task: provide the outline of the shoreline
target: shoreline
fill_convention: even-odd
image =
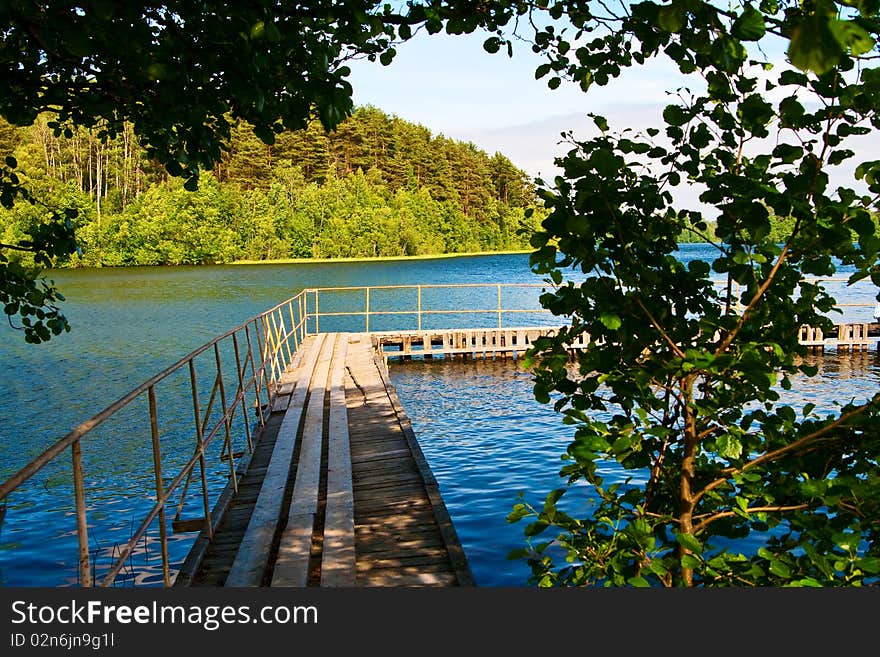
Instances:
[[[355,263],[366,262],[399,261],[445,259],[482,256],[509,255],[516,255],[533,253],[534,249],[524,250],[494,251],[451,253],[428,254],[409,256],[346,257],[340,258],[291,258],[264,260],[239,260],[223,264],[231,265],[258,265],[291,264]]]

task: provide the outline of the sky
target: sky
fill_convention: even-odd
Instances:
[[[557,171],[552,161],[569,150],[560,143],[562,132],[572,130],[580,139],[589,134],[593,124],[587,113],[594,112],[613,118],[612,127],[654,125],[669,100],[666,90],[683,81],[675,68],[665,63],[626,72],[626,77],[606,88],[596,87],[586,95],[573,83],[565,83],[554,91],[546,86],[547,78],[535,81],[534,70],[544,60],[519,43],[512,59],[503,52],[491,56],[481,48],[486,35],[477,33],[460,36],[419,34],[397,48],[397,55],[389,67],[363,60],[351,63],[355,104],[370,104],[406,120],[422,124],[436,134],[471,142],[490,153],[500,151],[531,176],[552,178]]]
[[[553,161],[571,148],[562,142],[561,132],[571,131],[576,139],[585,139],[597,133],[588,113],[596,113],[607,117],[611,129],[662,127],[662,109],[675,100],[675,91],[683,86],[692,88],[700,81],[683,76],[667,59],[656,59],[624,71],[621,77],[604,87],[594,87],[584,94],[576,84],[565,81],[557,90],[549,90],[545,79],[535,81],[534,70],[544,60],[523,43],[516,44],[512,59],[503,51],[493,55],[483,51],[482,43],[488,35],[479,32],[471,35],[419,34],[397,47],[397,55],[388,67],[362,59],[349,64],[356,105],[372,105],[386,112],[429,128],[433,134],[471,142],[491,154],[501,152],[532,178],[540,177],[549,183],[559,172]],[[855,149],[859,156],[842,165],[837,176],[832,173],[832,184],[841,183],[860,189],[850,178],[857,160],[880,159],[880,141],[872,134],[860,140]],[[696,199],[702,190],[680,186],[675,192],[677,202],[711,215],[715,214]],[[782,44],[771,44],[766,57],[784,66]]]

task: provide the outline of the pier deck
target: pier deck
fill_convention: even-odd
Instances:
[[[252,455],[238,482],[238,490],[229,494],[212,536],[200,535],[176,580],[176,586],[447,586],[474,585],[467,562],[439,490],[387,373],[388,358],[521,357],[539,336],[550,334],[554,329],[516,328],[356,333],[323,333],[307,337],[278,383],[277,393]],[[863,350],[876,343],[877,325],[841,325],[836,335],[826,337],[817,332],[799,336],[805,346]],[[571,349],[585,348],[586,337]]]
[[[198,541],[177,577],[176,586],[469,586],[474,584],[467,562],[433,476],[388,377],[384,360],[375,352],[368,334],[328,334],[309,337],[279,384],[279,392],[247,466],[211,538]]]

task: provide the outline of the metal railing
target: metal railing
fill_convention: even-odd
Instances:
[[[429,319],[442,317],[474,320],[474,316],[483,315],[496,328],[503,328],[505,315],[551,315],[550,311],[539,306],[537,294],[529,294],[528,291],[547,289],[547,284],[519,284],[476,283],[470,284],[397,285],[314,288],[305,290],[308,326],[316,333],[321,331],[321,319],[338,318],[364,318],[360,326],[348,323],[346,329],[369,332],[376,328],[376,320],[382,318],[409,318],[411,327],[417,330],[425,329]],[[531,303],[531,307],[508,305],[506,301]],[[426,297],[431,293],[441,293],[436,301]],[[485,292],[481,301],[475,297],[480,292]]]
[[[311,288],[304,291],[306,302],[306,319],[310,334],[320,332],[322,319],[344,320],[358,319],[357,322],[338,322],[331,330],[361,331],[370,332],[376,329],[377,319],[409,319],[409,328],[416,330],[458,327],[453,325],[427,326],[429,319],[443,317],[449,319],[454,317],[459,323],[466,318],[482,315],[485,319],[484,326],[469,325],[468,328],[505,328],[505,317],[551,316],[550,310],[540,306],[537,294],[529,294],[529,291],[547,290],[548,284],[522,284],[475,283],[471,284],[446,284],[338,287],[330,288]],[[731,286],[730,293],[733,309],[740,312],[743,306],[740,302],[741,286],[734,282]],[[840,302],[835,306],[842,309],[872,309],[875,303]],[[848,279],[839,277],[807,279],[812,283],[846,284]],[[714,280],[714,285],[721,290],[722,302],[725,297],[726,280]],[[427,300],[427,294],[440,292],[433,300]],[[397,322],[393,328],[400,329],[407,322]],[[481,299],[476,299],[476,292],[484,292]]]
[[[209,537],[213,534],[212,512],[208,488],[206,455],[209,446],[222,436],[220,459],[228,462],[228,480],[237,491],[237,459],[245,454],[234,450],[234,443],[245,441],[248,454],[253,450],[252,431],[265,423],[264,409],[271,406],[278,380],[306,335],[305,294],[300,294],[223,333],[148,380],[105,409],[79,425],[0,485],[0,500],[4,500],[47,465],[70,449],[78,550],[78,579],[81,586],[112,586],[133,552],[157,518],[163,586],[172,584],[168,546],[168,511],[174,497],[180,495],[172,524],[181,523],[180,516],[193,478],[200,479],[202,516],[194,524]],[[155,488],[155,500],[105,572],[98,574],[90,558],[89,535],[89,514],[83,453],[88,450],[88,438],[105,422],[124,411],[136,407],[146,397],[147,416],[135,421],[149,426]],[[193,453],[169,483],[163,474],[162,434],[159,419],[160,396],[157,389],[177,374],[189,380],[192,416],[189,429],[194,445]],[[203,405],[200,399],[199,367],[214,372],[207,405]],[[169,395],[179,407],[182,389],[178,385]],[[227,387],[228,370],[234,368],[233,391]],[[243,436],[233,436],[233,426],[240,425]],[[226,357],[226,374],[221,351]]]

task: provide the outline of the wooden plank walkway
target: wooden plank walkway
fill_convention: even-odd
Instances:
[[[279,385],[279,392],[245,472],[241,474],[238,491],[231,493],[212,537],[200,536],[176,578],[175,586],[321,586],[326,587],[473,586],[473,578],[437,485],[390,381],[384,360],[375,350],[369,334],[322,334],[307,338]]]

